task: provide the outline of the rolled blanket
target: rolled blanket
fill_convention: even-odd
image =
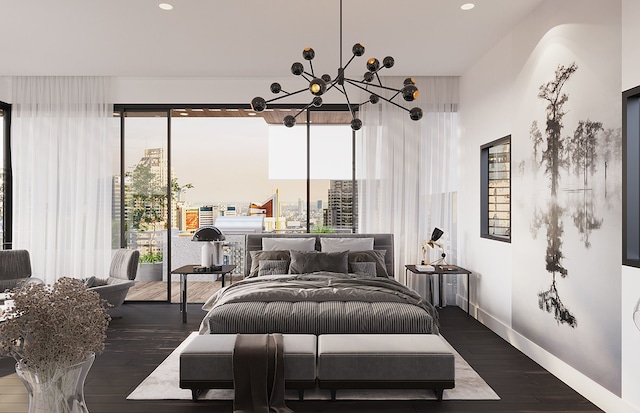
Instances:
[[[284,396],[284,380],[283,345],[282,334],[237,334],[233,354],[233,376],[235,393],[234,398],[234,413],[294,413],[285,405]]]

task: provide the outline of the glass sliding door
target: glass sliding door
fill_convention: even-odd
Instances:
[[[287,108],[271,108],[260,115],[246,108],[203,106],[179,107],[157,106],[158,110],[135,106],[121,108],[123,141],[122,186],[114,179],[114,193],[121,190],[123,245],[140,250],[142,258],[137,277],[138,283],[127,296],[127,300],[162,300],[179,301],[179,276],[172,276],[169,271],[184,265],[200,265],[202,246],[191,240],[196,229],[208,225],[216,225],[226,234],[219,263],[237,265],[231,277],[240,278],[244,272],[245,258],[244,252],[245,234],[250,232],[299,233],[322,231],[356,232],[357,215],[353,183],[353,134],[349,126],[350,114],[339,109],[300,114],[298,125],[288,129],[281,124],[286,114],[296,114],[299,110]],[[204,302],[222,283],[206,274],[190,274],[187,301]],[[148,263],[160,267],[155,278],[147,274]],[[114,217],[114,227],[119,225]]]
[[[124,192],[124,245],[128,248],[137,249],[140,253],[140,261],[136,277],[137,283],[127,296],[127,300],[166,301],[171,293],[167,263],[168,231],[170,220],[168,198],[169,162],[168,139],[168,111],[151,111],[147,112],[125,111],[123,126],[124,145],[123,154],[124,177],[121,187]],[[179,290],[176,285],[176,295]]]

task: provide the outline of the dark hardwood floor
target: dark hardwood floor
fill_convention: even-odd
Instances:
[[[356,413],[361,412],[529,412],[602,412],[598,408],[521,353],[456,306],[440,310],[441,333],[501,397],[500,401],[408,401],[404,402],[366,401],[335,402],[323,401],[288,401],[287,405],[297,413],[310,412]],[[90,413],[141,413],[232,412],[232,403],[228,401],[126,401],[127,395],[170,354],[191,331],[197,330],[202,313],[199,304],[190,304],[188,324],[182,324],[178,304],[129,302],[119,309],[123,317],[112,321],[109,329],[105,352],[97,357],[86,381],[85,394]],[[27,412],[27,403],[24,388],[15,376],[13,359],[2,358],[0,362],[0,412]]]

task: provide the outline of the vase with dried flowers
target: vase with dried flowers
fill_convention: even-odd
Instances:
[[[26,386],[29,397],[29,413],[88,413],[84,397],[84,381],[96,355],[104,350],[104,342],[110,318],[107,312],[108,304],[96,293],[87,288],[82,281],[64,276],[52,285],[29,283],[10,292],[13,303],[3,314],[4,321],[0,322],[0,354],[11,356],[17,360],[16,372]]]

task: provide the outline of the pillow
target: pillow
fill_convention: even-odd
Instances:
[[[288,274],[289,260],[259,260],[258,276]]]
[[[385,260],[386,250],[369,250],[365,251],[348,251],[348,263],[369,262],[374,262],[376,265],[376,277],[389,277],[386,267]]]
[[[322,271],[326,271],[340,273],[348,273],[348,251],[331,253],[312,251],[299,251],[291,250],[291,263],[289,269],[289,274],[301,274]]]
[[[374,242],[374,238],[352,238],[320,237],[321,251],[326,252],[337,252],[349,250],[356,251],[373,250]]]
[[[366,277],[370,277],[375,278],[377,275],[376,266],[376,262],[349,262],[350,273]]]
[[[277,250],[285,250],[308,251],[315,251],[315,244],[316,240],[315,237],[307,238],[272,238],[266,237],[262,239],[262,249],[266,251]]]
[[[289,251],[280,250],[266,251],[261,251],[250,251],[251,263],[249,275],[248,274],[247,278],[254,277],[258,276],[259,268],[259,262],[262,260],[281,260],[290,261],[290,255]]]

